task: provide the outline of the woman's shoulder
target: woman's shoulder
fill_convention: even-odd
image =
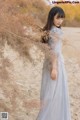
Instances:
[[[52,32],[57,33],[61,35],[63,34],[63,33],[62,29],[55,26],[52,26],[51,30],[49,31]]]

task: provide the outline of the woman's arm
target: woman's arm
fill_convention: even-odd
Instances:
[[[52,58],[50,58],[51,62],[50,60],[51,64],[50,74],[52,79],[53,80],[57,79],[58,65],[57,67],[58,64],[57,59],[57,55],[52,53],[50,57]],[[52,52],[52,51],[51,50],[51,52]]]
[[[59,36],[55,33],[56,34],[52,33],[50,35],[52,40],[54,41],[54,46],[52,45],[50,45],[50,49],[51,47],[50,52],[51,53],[50,56],[51,68],[50,71],[51,77],[54,81],[57,77],[58,67],[58,60],[57,62],[58,58],[58,55],[55,50],[56,44],[59,39]]]
[[[56,33],[52,32],[51,31],[50,36],[53,41],[53,42],[50,46],[51,59],[52,66],[53,68],[57,67],[57,56],[58,58],[57,53],[55,50],[56,44],[59,39],[59,35]],[[52,46],[52,44],[53,44],[53,45]]]
[[[53,54],[53,51],[49,51],[52,52],[50,56],[50,59],[51,65],[53,69],[56,68],[57,68],[57,56],[54,52]]]

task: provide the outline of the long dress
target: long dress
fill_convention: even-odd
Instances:
[[[63,33],[62,29],[54,26],[53,25],[50,31],[50,34],[53,36],[53,33],[58,33],[58,34],[60,37],[56,42],[52,36],[49,40],[48,44],[53,52],[57,55],[58,65],[58,76],[56,80],[52,80],[50,76],[49,66],[48,63],[49,63],[46,59],[43,64],[42,79],[41,83],[40,98],[40,106],[41,106],[37,117],[36,120],[71,120],[70,102],[69,95],[69,91],[67,81],[67,76],[65,67],[64,62],[64,60],[61,48],[62,48],[62,41],[61,37],[63,34]]]

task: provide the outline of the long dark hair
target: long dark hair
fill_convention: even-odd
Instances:
[[[48,43],[49,38],[50,40],[49,32],[51,28],[54,24],[53,21],[54,21],[54,17],[57,13],[58,14],[57,18],[65,18],[65,14],[62,8],[57,6],[54,7],[53,6],[49,12],[47,21],[46,25],[42,28],[43,34],[41,37],[41,42],[44,43]],[[60,28],[61,28],[61,26],[57,27]]]
[[[55,6],[54,8],[53,6],[49,12],[46,25],[43,27],[43,31],[49,31],[54,24],[53,22],[54,18],[54,17],[58,12],[58,16],[56,17],[61,18],[65,18],[65,14],[63,9],[61,7]],[[58,27],[61,28],[61,26]]]

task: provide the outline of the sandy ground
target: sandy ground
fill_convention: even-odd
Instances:
[[[64,35],[66,39],[66,45],[63,46],[63,52],[65,60],[65,64],[67,72],[68,78],[69,91],[70,95],[71,109],[72,116],[72,120],[79,120],[80,118],[80,100],[79,102],[80,98],[80,28],[71,28],[73,27],[67,28],[68,27],[64,28],[63,27],[64,33]]]
[[[40,106],[40,89],[42,73],[42,70],[44,58],[43,53],[35,46],[33,46],[30,50],[31,55],[34,60],[32,63],[25,58],[22,57],[6,43],[4,48],[2,47],[0,47],[0,111],[7,111],[9,114],[9,119],[12,120],[36,120],[36,118],[38,114]],[[70,103],[71,107],[70,106],[71,112],[72,120],[80,120],[80,28],[75,28],[63,27],[64,37],[62,51],[64,56],[65,64],[66,69],[68,77],[68,82],[70,99]]]

